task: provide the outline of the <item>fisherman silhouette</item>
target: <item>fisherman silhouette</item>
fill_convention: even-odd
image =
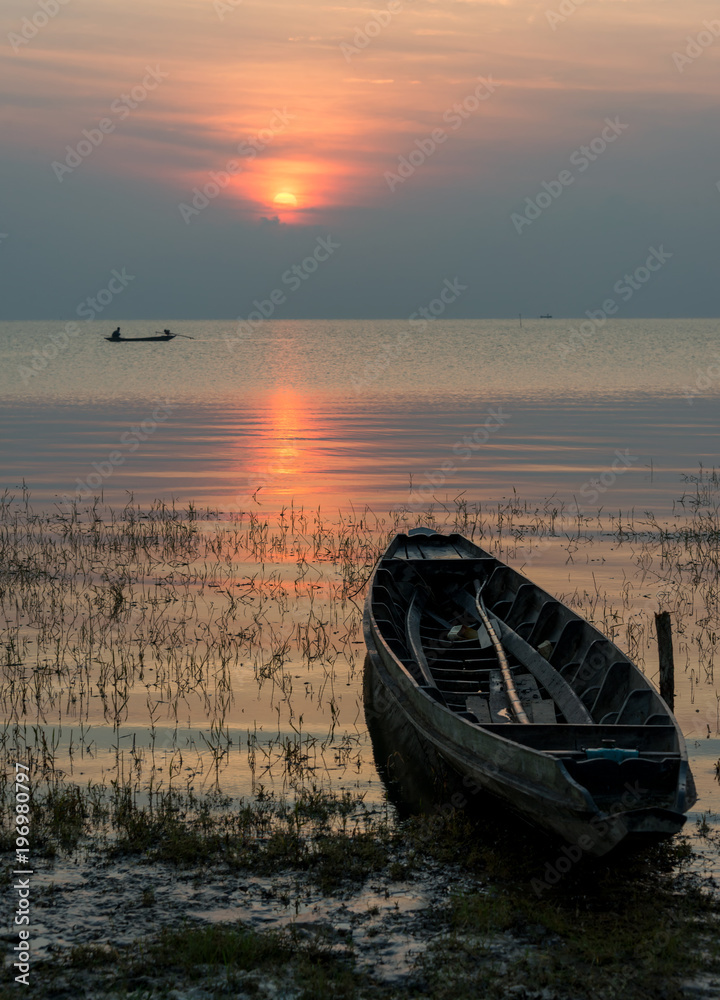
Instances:
[[[111,339],[115,339],[116,340],[120,339],[120,327],[119,327],[113,331]]]

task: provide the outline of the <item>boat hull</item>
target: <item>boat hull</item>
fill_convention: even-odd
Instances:
[[[682,737],[675,724],[653,725],[653,733],[641,733],[637,726],[601,724],[590,718],[582,724],[548,726],[482,725],[468,720],[468,714],[443,704],[442,694],[414,675],[413,664],[398,654],[398,648],[378,622],[374,608],[376,569],[367,598],[364,617],[364,636],[368,651],[366,701],[372,708],[375,724],[411,729],[431,755],[443,761],[460,779],[463,799],[486,791],[529,822],[595,856],[603,856],[621,844],[672,836],[684,826],[685,788],[689,775]],[[630,756],[617,764],[585,762],[585,747],[606,745],[611,739],[613,746],[631,748],[641,737],[650,738],[653,748],[647,764]],[[661,793],[645,786],[645,776],[665,754],[668,764],[663,774],[664,789]],[[585,770],[596,778],[592,792],[573,774]],[[611,787],[604,788],[597,778],[599,772],[604,781],[611,772]],[[545,743],[558,746],[552,753],[542,747]],[[378,570],[389,564],[381,560]]]
[[[140,337],[134,338],[124,338],[122,337],[118,338],[108,337],[104,338],[109,342],[118,343],[156,342],[168,342],[175,338],[175,334],[169,337],[163,336]]]

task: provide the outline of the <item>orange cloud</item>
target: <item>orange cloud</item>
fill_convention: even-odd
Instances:
[[[480,75],[491,76],[501,86],[496,97],[468,119],[435,159],[418,184],[430,183],[443,174],[477,177],[478,161],[489,149],[531,152],[549,144],[574,145],[576,136],[631,97],[634,105],[666,99],[676,108],[697,95],[713,100],[720,43],[680,78],[671,56],[712,12],[707,3],[691,0],[681,5],[593,0],[553,25],[546,11],[560,9],[560,0],[455,0],[441,5],[425,0],[396,4],[392,16],[381,15],[387,6],[346,6],[314,0],[234,3],[211,0],[132,0],[122,5],[98,5],[90,0],[73,0],[13,53],[13,93],[7,99],[2,122],[12,134],[13,154],[52,164],[108,116],[117,125],[82,167],[88,173],[142,174],[178,192],[179,199],[235,157],[244,166],[228,188],[227,211],[268,213],[278,192],[288,192],[298,200],[292,218],[342,205],[372,204],[387,195],[382,176],[421,137],[442,124],[445,111],[471,95]],[[147,66],[160,66],[168,78],[120,121],[110,109],[143,78]],[[26,2],[8,0],[0,17],[4,33],[18,32],[29,12]]]

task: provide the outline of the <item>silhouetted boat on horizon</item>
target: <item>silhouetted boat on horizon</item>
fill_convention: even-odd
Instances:
[[[163,334],[153,336],[141,337],[114,337],[112,336],[104,338],[110,342],[167,342],[175,338],[177,335],[172,333],[167,335]]]

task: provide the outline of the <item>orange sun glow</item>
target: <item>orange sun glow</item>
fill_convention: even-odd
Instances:
[[[279,206],[292,207],[297,207],[297,198],[291,192],[281,192],[274,196],[274,204]]]

